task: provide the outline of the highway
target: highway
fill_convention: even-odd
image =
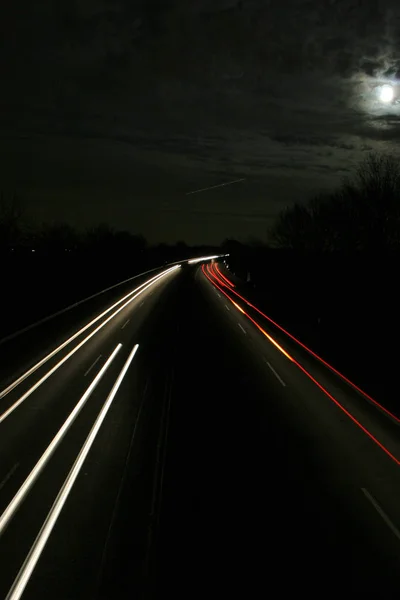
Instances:
[[[213,594],[286,592],[383,594],[396,592],[400,583],[400,465],[399,420],[290,337],[238,292],[228,271],[215,260],[179,264],[128,283],[89,308],[74,308],[63,322],[46,323],[0,347],[2,358],[0,379],[0,598],[54,599],[196,597]]]

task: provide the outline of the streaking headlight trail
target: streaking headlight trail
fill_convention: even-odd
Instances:
[[[74,348],[55,365],[16,401],[2,414],[0,414],[0,424],[21,404],[37,389],[55,372],[70,358],[120,312],[157,281],[179,267],[177,266],[170,269],[143,285],[139,291],[133,295],[129,294],[130,298],[123,304],[95,329],[87,336]],[[31,374],[32,370],[24,375],[21,381]],[[43,358],[42,364],[48,360],[47,356],[45,361]],[[58,352],[53,351],[52,356]],[[120,304],[122,300],[115,304]],[[83,330],[87,329],[87,325]],[[12,387],[16,387],[17,384]],[[108,314],[109,310],[106,311]]]
[[[181,265],[176,265],[151,278],[137,287],[104,311],[62,343],[7,387],[0,392],[0,399],[5,396],[23,381],[59,352],[93,325],[123,302],[144,288],[155,282],[169,273],[179,268]]]
[[[195,264],[202,261],[206,261],[219,258],[221,256],[219,255],[214,255],[210,256],[207,256],[188,260],[188,264]]]
[[[95,440],[101,426],[108,412],[119,389],[139,346],[136,344],[125,363],[94,424],[86,440],[53,505],[50,510],[44,523],[5,600],[19,600],[23,593],[37,564],[72,489],[80,472],[86,458]]]
[[[3,513],[0,517],[0,536],[1,536],[38,477],[63,439],[77,417],[109,367],[121,348],[123,344],[118,344],[102,368],[96,376],[70,414],[43,454],[21,486]]]

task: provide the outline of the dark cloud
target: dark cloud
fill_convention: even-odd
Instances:
[[[29,0],[16,0],[0,16],[2,93],[0,99],[2,178],[4,186],[23,188],[27,197],[33,197],[38,214],[69,214],[85,194],[91,207],[96,197],[105,204],[113,193],[113,211],[103,205],[98,210],[116,221],[128,209],[133,221],[141,224],[149,235],[172,237],[178,230],[151,224],[150,217],[140,217],[150,205],[154,217],[166,198],[180,211],[179,237],[185,237],[184,222],[190,235],[202,236],[195,228],[195,210],[179,195],[191,188],[195,189],[240,176],[246,176],[247,194],[232,187],[227,194],[201,195],[204,212],[215,217],[215,227],[206,229],[221,237],[230,236],[229,226],[238,231],[239,220],[231,214],[267,215],[267,220],[285,203],[335,184],[371,148],[397,153],[400,130],[400,104],[384,106],[377,101],[376,87],[389,78],[395,86],[400,68],[400,5],[394,0],[361,2],[354,0],[160,0],[41,0],[40,7]],[[229,202],[244,203],[247,209],[232,213]],[[221,214],[227,215],[225,228]],[[262,220],[254,218],[260,228]]]

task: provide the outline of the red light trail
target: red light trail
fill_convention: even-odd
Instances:
[[[400,424],[400,418],[391,412],[345,376],[302,342],[270,317],[264,313],[235,290],[229,290],[259,314],[305,350],[326,367],[338,376],[349,385],[366,398],[379,409],[385,413],[395,421]],[[212,270],[210,270],[211,275],[218,280],[218,278]]]
[[[365,434],[390,458],[400,467],[400,460],[395,456],[357,419],[321,384],[295,359],[274,340],[252,317],[233,301],[232,298],[213,280],[222,281],[215,274],[211,265],[203,265],[202,270],[207,279],[241,312],[257,327],[260,331],[280,352],[300,369],[329,399]],[[334,372],[345,380],[353,387],[358,390],[368,398],[370,397],[363,392],[317,355],[310,350],[293,336],[277,324],[277,327],[309,352]],[[251,304],[243,297],[232,289],[228,288],[250,306],[255,309],[268,320],[275,324],[275,322],[264,314]],[[400,420],[388,411],[377,402],[372,399],[372,402],[397,421],[400,422]]]

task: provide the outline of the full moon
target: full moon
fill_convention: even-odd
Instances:
[[[390,84],[385,84],[381,86],[380,90],[379,95],[381,102],[388,103],[389,103],[393,100],[394,94],[393,88]]]

